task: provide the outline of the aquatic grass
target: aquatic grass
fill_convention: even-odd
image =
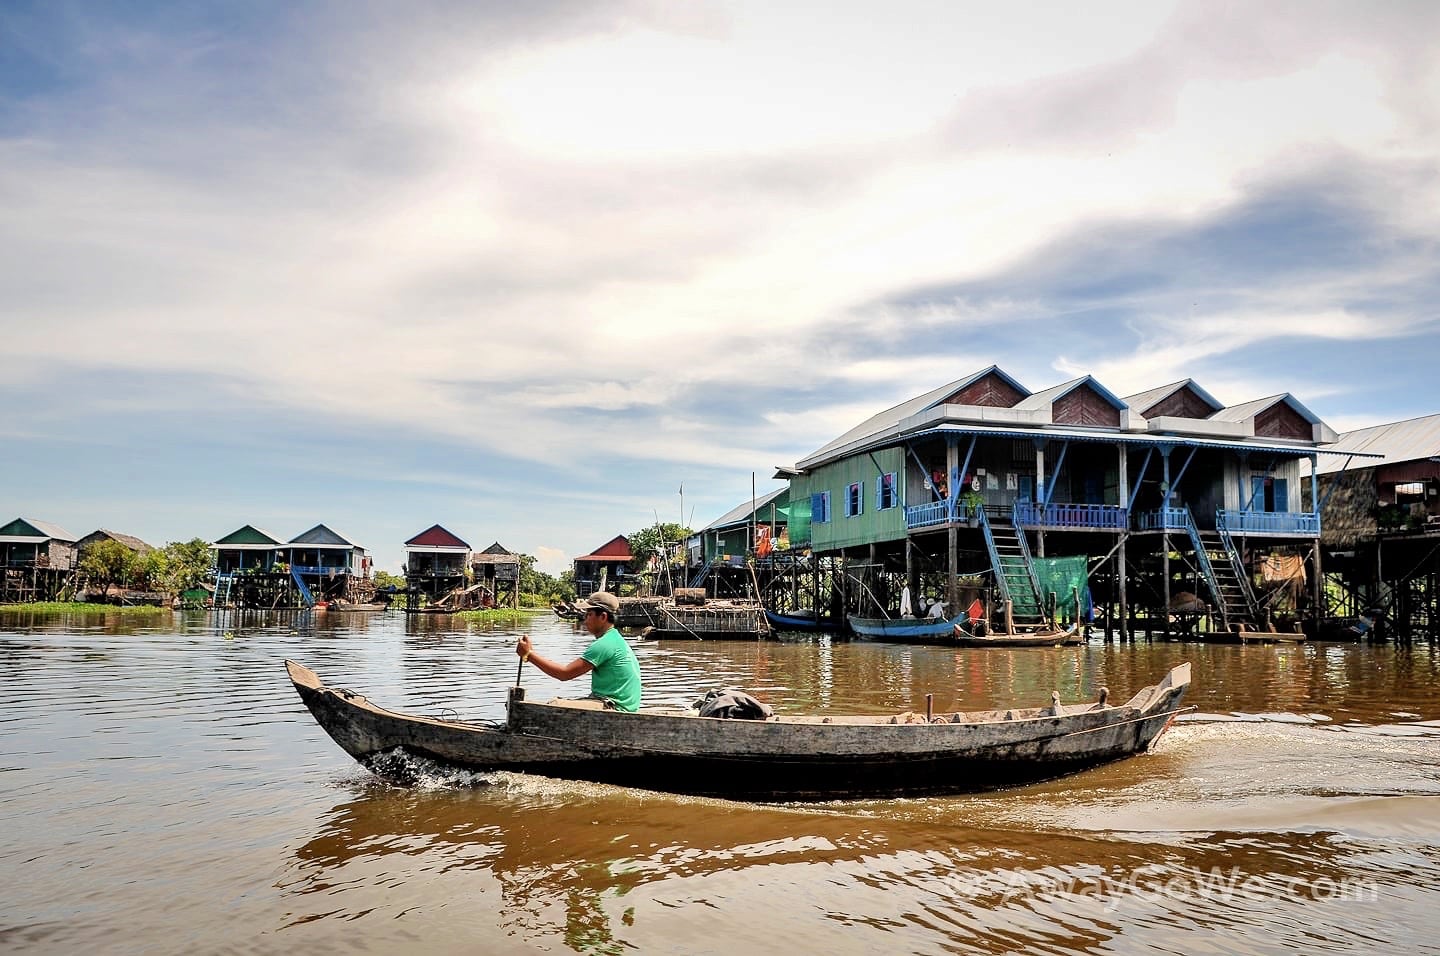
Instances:
[[[171,608],[163,606],[145,605],[124,606],[96,603],[74,602],[35,602],[31,603],[7,604],[0,605],[0,613],[17,612],[35,613],[75,613],[93,615],[119,614],[127,616],[154,616],[173,613]]]
[[[550,612],[550,608],[522,607],[517,609],[505,608],[497,608],[470,610],[456,612],[453,617],[470,622],[494,622],[511,621]]]

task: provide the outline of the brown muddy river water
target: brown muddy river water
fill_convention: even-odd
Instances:
[[[515,681],[514,629],[386,616],[211,621],[203,615],[156,624],[0,613],[0,857],[6,882],[0,906],[0,951],[73,953],[511,953],[1215,953],[1440,952],[1440,656],[1430,645],[1247,647],[1146,643],[1057,649],[963,650],[810,639],[774,643],[638,644],[648,703],[687,703],[714,687],[740,686],[787,712],[923,711],[926,692],[940,710],[1047,704],[1052,687],[1068,701],[1091,696],[1104,684],[1122,700],[1184,659],[1195,666],[1189,713],[1148,754],[1059,781],[983,795],[808,805],[748,805],[509,775],[472,775],[431,767],[417,788],[390,787],[351,762],[312,721],[283,674],[289,656],[393,709],[499,719],[506,685]],[[542,651],[564,657],[583,648],[583,636],[551,617],[528,625]],[[562,686],[526,669],[530,696],[558,696]]]

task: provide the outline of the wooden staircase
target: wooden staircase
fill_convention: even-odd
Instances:
[[[1003,596],[1011,602],[1013,622],[1018,626],[1038,626],[1045,623],[1043,604],[1024,532],[1014,524],[1013,515],[991,516],[982,512],[981,518],[997,583]]]

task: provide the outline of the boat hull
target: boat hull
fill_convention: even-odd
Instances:
[[[442,720],[384,710],[353,692],[326,687],[311,670],[287,661],[291,681],[316,720],[347,753],[379,774],[396,748],[449,765],[480,771],[515,771],[670,792],[765,801],[881,797],[988,790],[1063,775],[1144,751],[1172,720],[1189,682],[1189,664],[1178,666],[1162,681],[1121,706],[1079,705],[988,715],[988,719],[926,723],[923,714],[885,717],[783,718],[755,721],[703,718],[676,711],[614,712],[587,701],[528,703],[519,687],[512,691],[507,724],[491,725]]]
[[[881,619],[849,618],[850,627],[859,635],[876,640],[903,643],[931,644],[966,647],[1009,647],[1054,646],[1083,643],[1084,639],[1076,624],[1065,630],[1049,630],[1004,634],[993,633],[980,635],[969,632],[970,622],[967,615],[963,614],[949,620]]]
[[[810,633],[817,633],[836,630],[827,623],[813,617],[804,617],[781,614],[766,610],[765,615],[772,629],[776,631],[786,631]]]

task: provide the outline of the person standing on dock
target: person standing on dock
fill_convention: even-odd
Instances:
[[[516,646],[516,653],[523,661],[527,659],[548,676],[561,681],[567,681],[591,673],[591,691],[589,698],[604,701],[607,707],[632,713],[639,709],[642,693],[641,674],[633,651],[614,625],[619,609],[619,599],[613,594],[604,591],[592,593],[587,600],[576,602],[575,607],[585,613],[583,619],[586,630],[595,638],[580,656],[567,664],[561,664],[534,653],[529,634],[522,634]]]

